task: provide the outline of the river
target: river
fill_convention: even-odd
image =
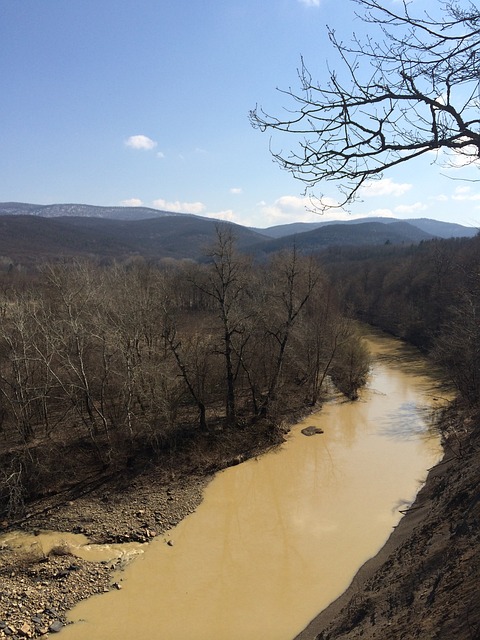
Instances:
[[[419,355],[397,341],[375,333],[365,336],[374,357],[369,384],[356,403],[337,398],[293,428],[286,443],[277,451],[223,471],[208,485],[201,507],[167,534],[151,543],[146,552],[115,577],[123,589],[85,600],[71,612],[73,624],[60,633],[61,640],[128,640],[135,638],[170,640],[291,640],[314,616],[345,590],[358,568],[381,547],[401,517],[400,510],[411,504],[429,469],[441,456],[440,440],[432,428],[432,411],[445,403],[436,381]],[[300,430],[311,425],[322,428],[325,433],[307,437]]]

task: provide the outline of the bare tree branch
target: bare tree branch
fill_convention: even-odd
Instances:
[[[361,39],[355,35],[348,44],[340,40],[334,30],[329,29],[328,35],[340,62],[338,71],[330,69],[326,83],[315,84],[302,58],[298,73],[301,89],[281,91],[295,106],[284,119],[266,113],[258,106],[249,113],[252,125],[262,131],[270,130],[292,134],[298,139],[297,147],[289,152],[271,151],[275,161],[304,183],[307,193],[326,181],[334,181],[341,195],[340,206],[355,200],[366,181],[380,178],[384,171],[435,150],[447,149],[466,154],[473,161],[480,157],[480,116],[479,112],[480,54],[480,11],[475,3],[450,0],[439,2],[440,13],[434,16],[424,13],[414,16],[411,12],[409,3],[404,1],[399,12],[386,8],[378,0],[352,0],[361,8],[360,18],[378,32],[378,39],[371,35]]]

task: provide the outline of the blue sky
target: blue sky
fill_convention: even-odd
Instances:
[[[273,163],[269,150],[270,136],[251,128],[247,114],[257,103],[276,115],[288,102],[278,89],[298,88],[297,69],[302,55],[314,78],[324,79],[328,60],[333,58],[326,32],[327,23],[348,38],[353,31],[362,31],[362,23],[354,19],[354,5],[348,0],[55,0],[0,0],[0,201],[18,201],[42,204],[71,202],[102,205],[134,204],[211,216],[261,228],[282,223],[347,217],[337,210],[321,217],[306,210],[302,184]],[[460,177],[476,177],[475,169],[443,170],[426,159],[397,168],[364,193],[363,201],[351,207],[349,216],[383,215],[399,217],[428,217],[480,227],[480,189],[475,182],[458,181]],[[437,0],[413,0],[421,7],[437,4]]]

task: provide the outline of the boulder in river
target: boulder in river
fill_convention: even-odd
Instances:
[[[318,434],[323,434],[324,432],[321,428],[314,426],[309,426],[301,430],[301,433],[307,436],[312,436]]]

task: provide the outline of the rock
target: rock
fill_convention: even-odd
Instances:
[[[30,624],[26,622],[25,622],[19,627],[18,631],[19,635],[29,638],[33,636],[32,628]]]
[[[60,632],[63,627],[63,623],[59,620],[57,620],[50,624],[49,629],[50,632],[56,633]]]
[[[316,434],[323,434],[324,432],[321,428],[313,426],[309,426],[301,430],[301,433],[306,436],[312,436]]]

